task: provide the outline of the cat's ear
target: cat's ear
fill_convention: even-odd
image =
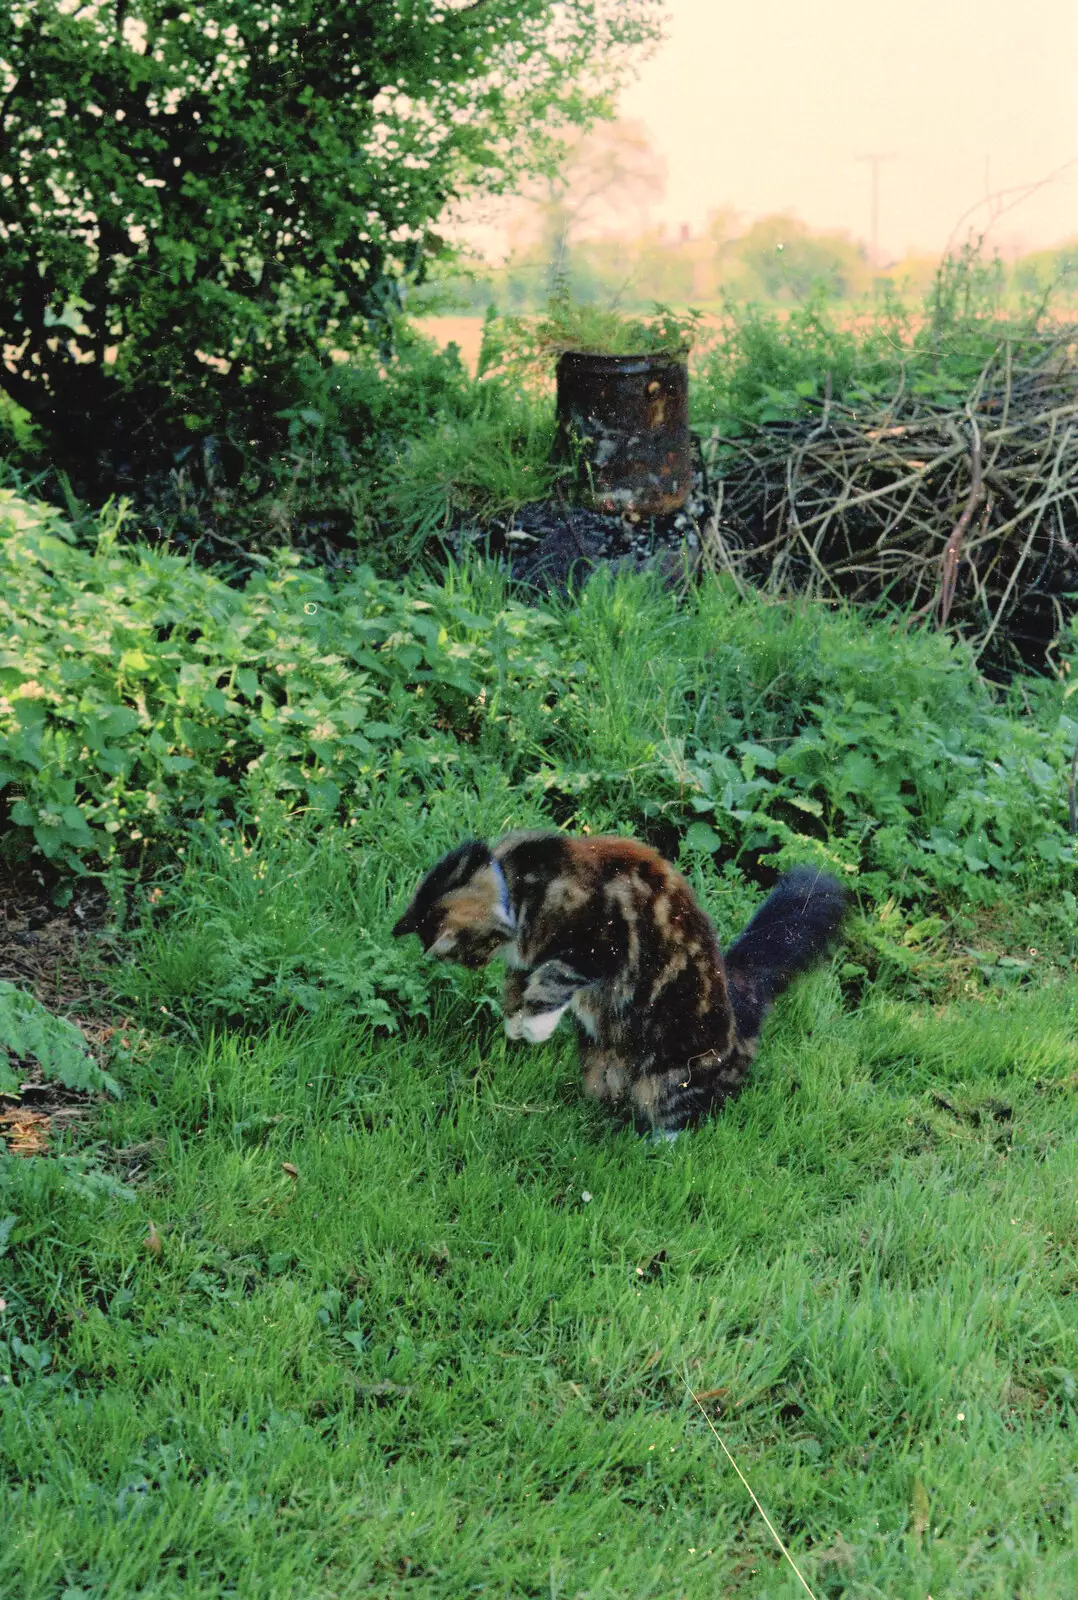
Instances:
[[[407,908],[392,929],[392,937],[403,937],[413,933],[423,935],[423,925],[433,909],[446,894],[464,886],[474,874],[491,861],[490,847],[482,840],[473,839],[466,841],[441,859],[423,878]],[[423,941],[429,946],[433,937],[433,929]]]
[[[419,914],[417,901],[414,899],[392,928],[391,933],[392,937],[399,938],[418,932],[419,926]]]

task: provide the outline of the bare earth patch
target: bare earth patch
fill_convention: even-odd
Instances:
[[[73,1023],[81,1032],[92,1055],[103,1065],[116,1035],[127,1023],[110,1016],[102,987],[93,972],[111,952],[111,941],[103,933],[108,902],[96,884],[76,892],[67,908],[57,908],[35,873],[5,875],[0,883],[0,978],[30,993],[51,1012]],[[53,1081],[46,1081],[36,1061],[22,1057],[14,1062],[20,1082],[18,1095],[0,1094],[0,1151],[26,1156],[47,1153],[53,1134],[88,1115],[93,1099]]]

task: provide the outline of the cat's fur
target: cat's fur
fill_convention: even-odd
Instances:
[[[585,1093],[611,1105],[627,1103],[639,1128],[671,1133],[691,1125],[741,1088],[754,1054],[762,1021],[771,1003],[791,980],[823,954],[839,929],[845,909],[845,892],[834,879],[804,867],[785,875],[722,959],[714,930],[683,877],[654,850],[632,839],[529,832],[509,834],[493,845],[474,839],[453,850],[426,875],[392,932],[396,938],[415,932],[430,955],[477,969],[498,956],[508,963],[504,993],[505,1028],[509,1037],[538,1042],[548,1039],[566,1011],[574,1018],[580,1045]]]

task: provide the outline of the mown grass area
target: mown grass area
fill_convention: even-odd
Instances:
[[[508,1046],[487,1012],[442,994],[427,1031],[379,1041],[342,1015],[147,1047],[126,1067],[126,1098],[97,1125],[102,1153],[154,1141],[150,1175],[130,1199],[91,1203],[67,1194],[44,1162],[18,1192],[20,1219],[3,1271],[7,1324],[35,1330],[0,1401],[6,1535],[0,1546],[0,1587],[18,1596],[355,1595],[773,1596],[801,1592],[688,1392],[691,1385],[818,1595],[1066,1597],[1078,1578],[1075,1500],[1078,985],[928,1010],[877,998],[845,1011],[833,975],[822,974],[780,1010],[749,1092],[704,1131],[657,1151],[583,1105],[565,1042],[534,1051]],[[295,868],[317,875],[322,858],[304,849]],[[354,913],[342,906],[335,925],[346,940]],[[161,1255],[145,1249],[152,1221]]]
[[[127,908],[124,960],[106,975],[127,1029],[107,1066],[124,1091],[55,1145],[63,1159],[0,1157],[0,1593],[40,1600],[191,1596],[789,1596],[802,1593],[706,1420],[729,1448],[816,1596],[1063,1600],[1078,1580],[1078,1102],[1078,939],[1065,775],[1077,732],[1065,677],[991,688],[959,646],[934,632],[705,587],[680,599],[643,580],[593,581],[576,606],[521,607],[483,566],[395,585],[366,572],[333,583],[286,560],[239,589],[174,558],[77,540],[20,502],[2,541],[12,570],[0,707],[10,846],[63,872],[104,872]],[[503,1040],[493,975],[433,969],[387,932],[421,870],[461,836],[538,823],[643,834],[682,864],[728,940],[785,863],[815,859],[846,876],[858,903],[843,949],[776,1008],[750,1088],[712,1124],[671,1146],[653,1148],[582,1100],[570,1040],[532,1048]]]

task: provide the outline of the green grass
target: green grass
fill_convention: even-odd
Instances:
[[[819,1600],[1065,1600],[1078,1581],[1078,992],[1073,854],[1062,778],[1077,731],[1063,680],[993,690],[946,637],[820,607],[776,605],[708,584],[682,603],[646,581],[592,582],[576,607],[525,610],[478,564],[433,583],[321,578],[288,565],[239,592],[184,564],[29,533],[3,671],[10,723],[3,750],[28,805],[42,806],[105,704],[114,723],[101,772],[85,759],[71,806],[93,807],[106,781],[133,807],[136,776],[158,760],[137,815],[160,865],[153,880],[112,879],[136,906],[110,987],[135,1022],[108,1068],[124,1088],[47,1159],[0,1158],[0,1592],[24,1600],[457,1596],[789,1600],[802,1590],[689,1392],[692,1386]],[[760,899],[766,870],[800,858],[837,863],[859,902],[842,950],[777,1007],[748,1091],[710,1125],[670,1146],[653,1148],[582,1100],[571,1041],[507,1045],[496,1008],[497,977],[434,967],[388,931],[422,870],[460,837],[540,823],[648,834],[683,865],[728,941]],[[156,585],[170,593],[170,638],[156,636]]]
[[[818,1595],[1060,1597],[1073,1593],[1078,1567],[1075,1510],[1078,1212],[1075,1172],[1078,988],[1073,983],[927,1012],[881,998],[847,1013],[829,972],[802,983],[771,1027],[752,1088],[710,1127],[659,1150],[618,1129],[579,1097],[571,1045],[509,1047],[485,1009],[446,985],[437,991],[429,1027],[387,1040],[357,1029],[343,1012],[277,1023],[257,1036],[217,1031],[198,1047],[162,1042],[128,1062],[126,1099],[102,1113],[102,1148],[155,1144],[134,1200],[71,1198],[41,1167],[19,1187],[17,1240],[2,1264],[8,1334],[19,1328],[23,1351],[0,1403],[0,1462],[6,1485],[0,1592],[27,1600],[226,1595],[786,1596],[800,1591],[686,1388],[723,1391],[704,1405]],[[143,1247],[151,1220],[163,1243],[159,1258]]]
[[[385,548],[398,559],[415,559],[434,536],[453,532],[454,518],[460,515],[485,525],[491,518],[513,512],[526,503],[548,498],[558,478],[558,469],[550,463],[555,431],[554,409],[550,400],[492,382],[473,385],[468,415],[435,418],[422,434],[395,446],[371,496],[380,521],[395,531]]]

